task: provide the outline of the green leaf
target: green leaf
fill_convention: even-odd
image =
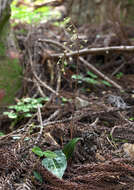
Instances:
[[[131,121],[134,121],[134,117],[132,117],[128,119]]]
[[[45,154],[44,153],[39,147],[35,146],[36,147],[32,148],[32,152],[33,152],[40,157],[41,157]]]
[[[63,152],[66,156],[67,160],[72,156],[74,149],[77,143],[81,138],[76,138],[72,139],[69,143],[64,146],[63,151]]]
[[[16,105],[12,105],[12,106],[7,107],[10,109],[15,109],[16,107]]]
[[[90,76],[95,79],[99,77],[93,73],[89,71],[87,71],[87,74]]]
[[[16,119],[18,117],[16,113],[12,112],[9,112],[8,115],[8,117],[12,119]]]
[[[43,100],[43,98],[38,98],[37,101],[37,103],[41,103]]]
[[[2,132],[0,132],[0,136],[4,136],[5,134]]]
[[[33,115],[29,113],[27,113],[23,116],[27,117],[31,117]]]
[[[32,104],[36,104],[37,106],[38,100],[33,98],[32,98],[30,103]]]
[[[20,101],[16,104],[19,106],[24,105],[24,103]]]
[[[22,111],[25,112],[29,112],[31,110],[26,106],[24,106]]]
[[[33,105],[31,104],[29,104],[25,106],[29,109],[32,109],[33,107]]]
[[[38,107],[36,103],[36,105],[34,104],[33,103],[32,108],[37,109]]]
[[[8,115],[8,117],[14,119],[18,117],[23,114],[23,117],[31,117],[32,115],[32,113],[29,113],[35,111],[36,108],[37,110],[38,106],[41,108],[43,106],[41,102],[45,99],[43,98],[33,98],[27,97],[29,98],[23,98],[16,104],[18,105],[12,105],[7,108],[12,109],[10,112],[4,112],[4,115]]]
[[[22,101],[27,103],[31,102],[31,98],[27,97],[29,98],[26,98],[22,99]]]
[[[42,105],[43,104],[34,104],[33,107],[34,109],[38,108],[38,105],[41,109]]]
[[[110,87],[112,87],[112,85],[108,82],[104,80],[102,80],[102,83]]]
[[[24,111],[25,107],[24,105],[19,106],[17,105],[13,108],[17,111],[15,112],[19,112]]]
[[[44,99],[43,97],[43,101],[49,101],[51,99],[49,97],[45,97]]]
[[[61,151],[63,150],[58,150],[53,152],[57,155],[57,157],[53,159],[51,158],[46,158],[42,160],[42,165],[49,171],[55,175],[59,178],[63,178],[61,177],[63,176],[65,171],[67,167],[67,162],[65,154]]]
[[[120,72],[116,74],[116,78],[119,79],[124,75],[122,72]]]
[[[62,102],[68,102],[68,99],[64,97],[62,97]]]
[[[42,183],[43,181],[42,177],[38,172],[34,171],[33,170],[34,177],[39,181]]]
[[[48,150],[42,153],[48,158],[51,158],[52,159],[57,157],[57,154],[51,151]]]
[[[44,6],[46,7],[41,7],[37,9],[36,8],[34,12],[37,13],[42,13],[40,12],[45,13],[46,12],[47,14],[50,10],[51,9],[47,6],[48,7]]]
[[[82,80],[88,83],[95,84],[99,84],[99,82],[97,80],[87,77],[83,78]]]
[[[82,80],[83,78],[83,76],[81,75],[72,75],[72,79],[78,80]]]

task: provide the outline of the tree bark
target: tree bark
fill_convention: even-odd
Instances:
[[[126,0],[116,0],[112,1],[106,0],[68,0],[67,2],[66,0],[66,5],[68,8],[68,16],[70,16],[71,17],[73,22],[78,25],[94,23],[95,24],[102,24],[107,23],[107,21],[111,19],[112,14],[115,15],[115,11],[119,11],[118,14],[120,14],[121,19],[125,22],[129,22],[133,21],[134,11],[134,1]],[[116,8],[119,4],[120,10],[119,9],[117,10]]]
[[[15,101],[14,100],[16,93],[19,89],[21,86],[21,77],[22,69],[19,63],[19,57],[18,50],[16,44],[15,39],[11,30],[10,23],[9,21],[10,17],[11,10],[10,8],[11,0],[0,0],[0,106],[11,104]]]

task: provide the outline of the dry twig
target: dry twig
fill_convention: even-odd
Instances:
[[[91,64],[89,63],[81,57],[81,55],[92,54],[102,53],[106,54],[111,52],[114,51],[124,51],[130,49],[128,50],[134,51],[134,49],[134,46],[127,46],[113,47],[96,48],[86,49],[81,50],[77,51],[73,51],[71,50],[67,47],[61,44],[60,43],[53,40],[40,39],[37,41],[41,41],[55,44],[56,45],[57,45],[65,50],[69,51],[70,52],[72,53],[68,53],[64,54],[65,53],[59,54],[53,54],[50,56],[51,58],[68,57],[77,56],[75,55],[79,56],[78,59],[93,71],[98,75],[103,78],[103,79],[107,81],[117,88],[121,90],[123,90],[123,88],[115,82],[101,72],[97,69]],[[132,47],[133,47],[132,49],[131,47]]]

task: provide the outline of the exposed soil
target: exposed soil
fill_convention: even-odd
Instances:
[[[132,53],[121,52],[103,53],[93,55],[89,54],[81,55],[81,57],[96,68],[102,73],[120,86],[119,87],[112,85],[106,80],[95,73],[80,60],[79,51],[86,48],[95,48],[127,45],[126,38],[133,45],[131,33],[134,29],[130,28],[126,32],[125,37],[116,33],[113,26],[109,24],[102,26],[84,26],[78,29],[77,38],[73,39],[73,34],[66,29],[60,28],[50,23],[45,23],[36,27],[32,27],[25,24],[19,24],[14,28],[19,44],[21,51],[21,63],[24,69],[24,77],[23,88],[19,97],[50,97],[49,102],[44,102],[44,106],[41,109],[41,117],[39,120],[39,109],[32,118],[18,122],[14,128],[10,127],[12,121],[2,115],[1,116],[0,130],[7,134],[0,138],[0,169],[0,189],[4,190],[11,189],[66,190],[73,190],[77,189],[82,190],[133,190],[134,188],[134,149],[133,145],[134,141],[134,73],[134,59]],[[56,150],[60,149],[72,139],[80,136],[81,140],[76,145],[73,155],[68,162],[68,166],[62,179],[57,178],[41,165],[41,161],[31,150],[35,144],[44,150]],[[37,171],[42,175],[43,181],[41,184],[34,176],[32,171]],[[76,55],[71,57],[65,55],[69,52],[68,47],[71,51],[78,51]],[[43,122],[43,131],[41,132],[38,126],[42,123]],[[61,59],[55,54],[65,54]],[[88,71],[93,72],[95,76],[89,76]],[[76,80],[75,75],[80,75],[83,77]],[[26,32],[21,33],[21,29]],[[19,136],[18,140],[14,138]],[[27,136],[29,140],[25,140]]]

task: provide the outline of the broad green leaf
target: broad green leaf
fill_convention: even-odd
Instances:
[[[52,159],[57,157],[57,154],[51,151],[48,150],[42,153],[48,158],[51,158]]]
[[[42,183],[43,181],[42,177],[38,172],[34,171],[33,173],[35,178]]]
[[[32,152],[33,152],[40,157],[41,157],[45,154],[43,152],[39,147],[35,146],[36,147],[32,148]]]
[[[63,153],[65,154],[67,160],[71,157],[74,151],[74,149],[77,143],[81,138],[75,138],[73,139],[72,139],[69,143],[65,145],[63,149]]]
[[[46,158],[42,160],[42,165],[49,171],[55,175],[59,178],[62,178],[67,167],[67,162],[65,154],[61,151],[63,150],[58,150],[53,152],[57,155],[57,157],[52,159],[53,158]]]

